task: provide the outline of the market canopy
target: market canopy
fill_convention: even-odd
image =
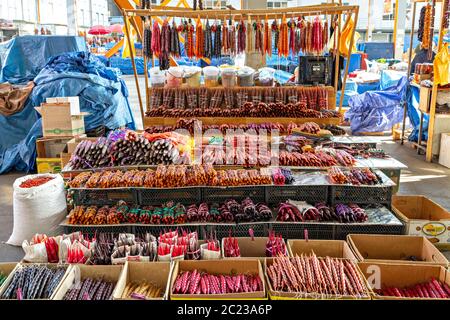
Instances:
[[[122,34],[123,32],[123,25],[119,24],[116,24],[109,26],[108,29],[110,32],[111,33],[117,33]]]
[[[94,35],[105,35],[111,33],[111,32],[107,27],[99,25],[98,25],[91,27],[88,32],[89,34]]]

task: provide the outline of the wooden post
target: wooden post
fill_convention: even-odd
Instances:
[[[412,18],[412,22],[410,34],[410,47],[408,57],[408,67],[407,76],[408,78],[411,72],[411,64],[413,48],[413,43],[415,31],[415,27],[416,9],[416,2],[414,2],[413,5],[412,14],[413,12]],[[405,103],[403,117],[402,126],[401,145],[405,144],[404,143],[405,128],[406,124],[407,110],[407,103]]]
[[[131,61],[132,63],[134,73],[137,92],[139,101],[141,117],[142,118],[142,122],[144,125],[144,113],[141,95],[140,90],[138,75],[136,67],[134,54],[132,49],[131,49],[134,44],[133,42],[132,44],[130,33],[130,29],[128,23],[129,23],[129,19],[127,15],[125,10],[123,10],[122,13],[124,20],[125,28],[128,44],[130,48]]]
[[[358,6],[355,10],[354,28],[353,29],[349,47],[347,60],[342,84],[340,100],[339,104],[339,108],[338,110],[340,114],[342,110],[344,94],[346,86],[346,82],[348,74],[350,62],[354,40],[357,24],[359,11],[359,7]],[[347,21],[346,25],[350,20],[352,16],[352,14],[350,14],[347,20]]]
[[[435,119],[436,109],[436,103],[438,91],[438,85],[434,81],[432,89],[430,105],[429,121],[428,128],[428,138],[426,148],[426,161],[431,163],[432,159],[432,149],[434,130]],[[441,24],[439,30],[439,34],[438,47],[437,45],[438,53],[441,49],[443,44],[443,38],[445,29],[443,26],[444,17],[446,13],[446,7],[442,4],[445,2],[442,2],[441,9],[440,22]]]
[[[338,21],[336,29],[334,32],[334,37],[336,40],[336,45],[337,45],[335,53],[335,75],[334,84],[335,92],[339,91],[338,90],[338,83],[339,75],[340,67],[339,69],[340,59],[340,37],[342,18],[342,12],[338,17]],[[339,0],[339,5],[341,5],[342,0]]]

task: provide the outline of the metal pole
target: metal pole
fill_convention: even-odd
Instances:
[[[130,32],[128,22],[129,24],[129,19],[124,10],[122,10],[123,17],[126,31],[126,35],[128,43],[130,50],[131,60],[133,68],[135,79],[140,108],[140,111],[143,125],[144,127],[144,113],[142,100],[140,90],[138,75],[136,67],[134,54],[132,48],[133,44],[131,40]]]

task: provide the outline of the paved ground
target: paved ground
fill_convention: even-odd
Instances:
[[[450,210],[450,170],[438,164],[424,162],[424,156],[417,155],[415,151],[407,146],[403,146],[386,138],[382,138],[381,148],[385,150],[391,155],[408,166],[408,169],[402,172],[399,194],[415,194],[426,195]],[[15,179],[23,175],[22,173],[8,173],[10,174],[0,175],[0,262],[5,261],[19,261],[23,256],[22,248],[10,246],[4,243],[8,239],[13,227],[12,204],[12,185]],[[139,111],[138,99],[133,76],[127,76],[125,77],[130,93],[130,103],[134,112],[138,128],[142,128],[142,124]],[[140,79],[142,93],[144,93],[143,88],[143,79]],[[446,254],[450,259],[450,251]]]

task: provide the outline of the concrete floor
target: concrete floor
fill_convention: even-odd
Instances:
[[[403,146],[385,137],[381,137],[379,147],[398,160],[408,166],[408,169],[402,171],[399,194],[409,194],[424,195],[428,197],[450,210],[450,170],[438,164],[425,162],[425,157],[417,154],[413,149],[407,146]],[[23,175],[23,173],[9,173],[0,176],[0,262],[9,261],[19,261],[23,256],[23,252],[21,247],[15,247],[5,244],[11,234],[13,226],[12,204],[13,194],[12,185],[15,179]],[[142,128],[142,122],[140,118],[139,105],[133,76],[124,76],[125,80],[128,86],[130,93],[130,102],[135,116],[138,129]],[[143,79],[140,79],[141,90],[143,94]],[[450,251],[445,254],[450,260]],[[145,99],[145,93],[141,96]]]

